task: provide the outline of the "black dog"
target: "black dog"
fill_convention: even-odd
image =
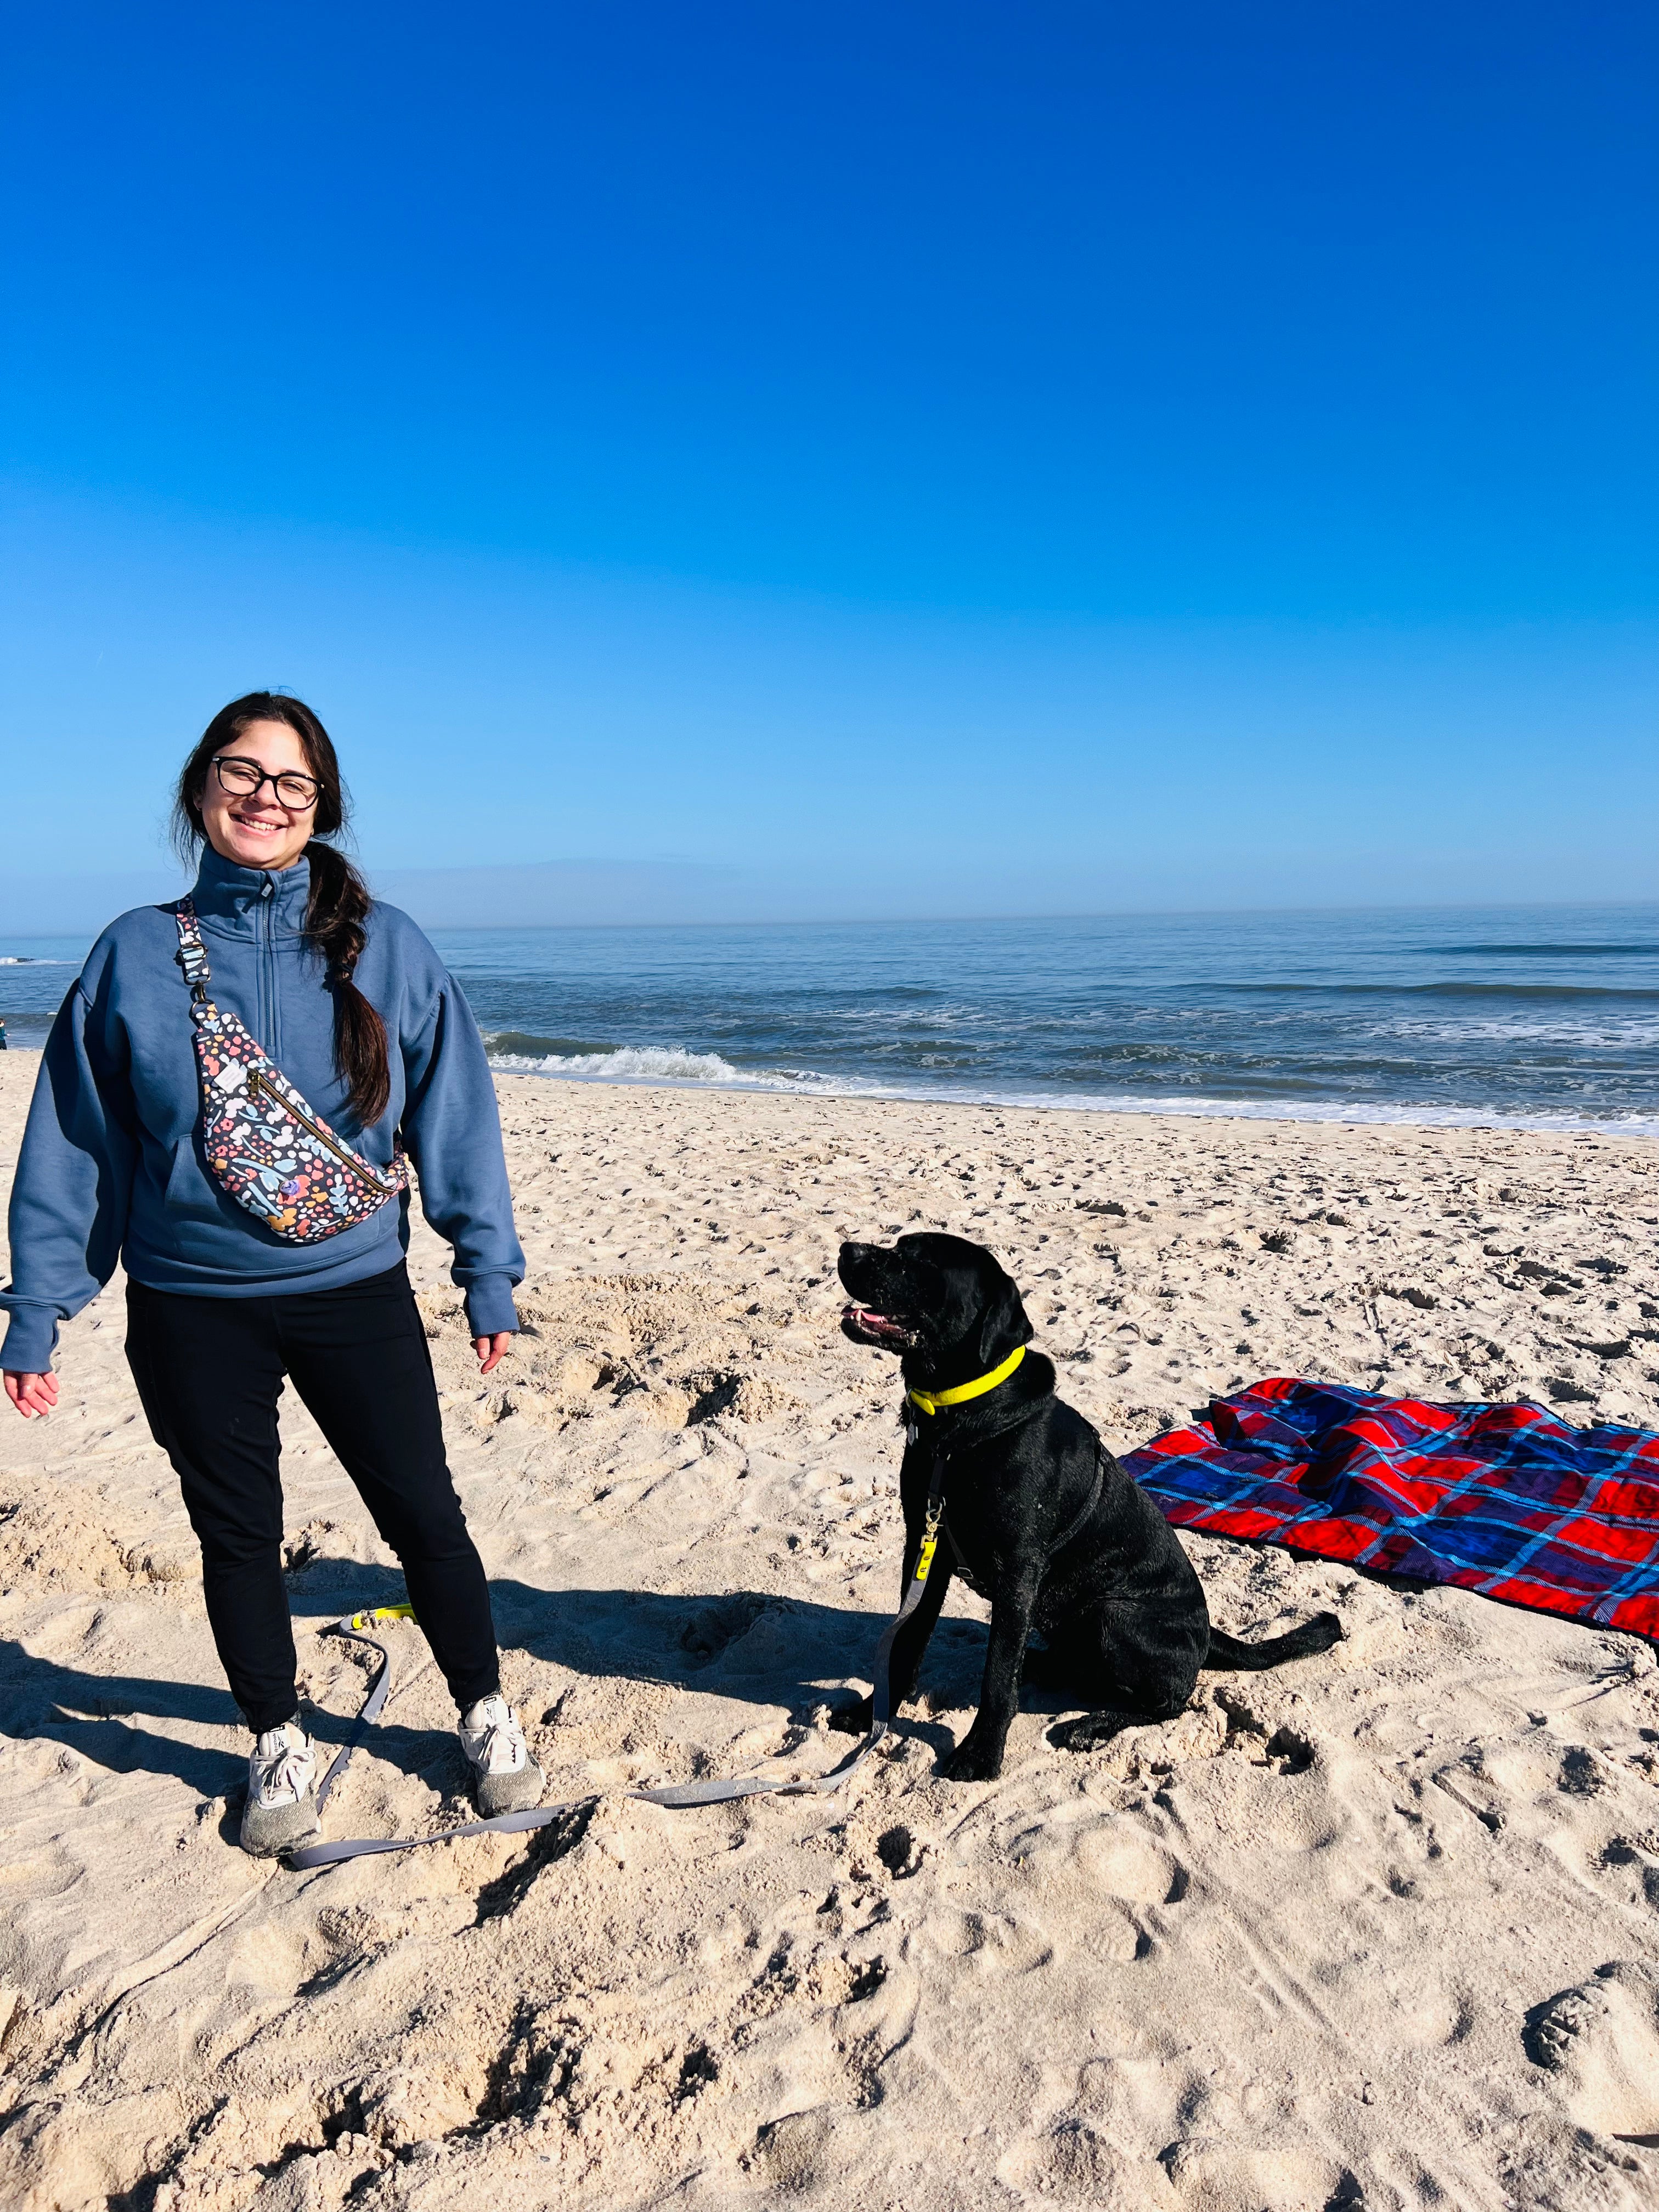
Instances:
[[[909,1696],[953,1571],[992,1604],[992,1618],[977,1718],[941,1771],[954,1780],[992,1779],[1000,1772],[1033,1630],[1042,1634],[1041,1680],[1078,1691],[1101,1711],[1050,1735],[1066,1747],[1085,1750],[1127,1724],[1173,1717],[1188,1700],[1200,1668],[1261,1668],[1327,1650],[1342,1635],[1336,1616],[1323,1613],[1288,1635],[1249,1645],[1212,1629],[1200,1580],[1161,1512],[1111,1456],[1090,1424],[1054,1396],[1055,1370],[1048,1358],[1022,1352],[1034,1334],[1016,1285],[984,1248],[945,1234],[905,1235],[891,1248],[850,1243],[842,1245],[837,1272],[852,1300],[841,1325],[851,1340],[901,1353],[909,1425],[900,1481],[906,1534],[902,1589],[915,1572],[931,1495],[945,1511],[938,1553],[921,1599],[894,1643],[890,1677],[893,1710]]]

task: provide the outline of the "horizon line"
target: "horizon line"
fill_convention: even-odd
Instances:
[[[1606,911],[1659,906],[1659,894],[1646,897],[1413,902],[1267,905],[1095,908],[1037,911],[818,914],[815,915],[594,920],[529,922],[422,923],[411,915],[428,934],[566,933],[579,931],[665,931],[933,926],[974,923],[1029,923],[1345,915],[1478,914],[1507,912]],[[0,939],[17,943],[61,941],[86,935],[86,928],[16,931],[0,924]],[[91,931],[94,939],[107,922]],[[395,899],[376,902],[396,906]]]

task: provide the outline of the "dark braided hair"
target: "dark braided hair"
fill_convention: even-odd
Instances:
[[[381,1016],[355,983],[355,970],[365,945],[371,896],[361,875],[336,845],[322,842],[344,830],[349,809],[333,744],[318,716],[299,699],[263,690],[234,700],[216,714],[180,771],[173,811],[174,842],[188,866],[205,838],[200,801],[213,757],[251,724],[264,720],[284,724],[296,733],[318,788],[313,836],[306,847],[311,880],[303,933],[323,963],[334,1003],[334,1055],[337,1070],[349,1085],[348,1105],[361,1127],[369,1126],[385,1112],[391,1089],[387,1036]]]

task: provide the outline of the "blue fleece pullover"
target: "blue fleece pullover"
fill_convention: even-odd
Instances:
[[[0,1364],[12,1371],[45,1371],[59,1323],[87,1304],[122,1261],[132,1279],[158,1291],[231,1297],[325,1291],[368,1278],[395,1265],[409,1243],[407,1194],[362,1223],[313,1245],[285,1243],[223,1191],[206,1170],[199,1138],[200,1103],[190,1008],[172,911],[154,906],[124,914],[100,935],[53,1024],[36,1082],[8,1219],[13,1281],[0,1300],[11,1315]],[[237,1015],[309,1103],[373,1164],[388,1165],[400,1127],[428,1221],[454,1247],[453,1279],[464,1290],[472,1334],[517,1329],[511,1287],[524,1279],[493,1086],[479,1033],[465,998],[419,927],[398,908],[374,903],[355,980],[386,1024],[392,1089],[386,1113],[366,1130],[350,1115],[333,1058],[333,1004],[322,963],[301,936],[311,872],[305,860],[279,873],[239,866],[207,849],[194,893],[212,975],[209,995]]]

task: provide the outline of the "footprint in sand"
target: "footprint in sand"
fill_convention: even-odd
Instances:
[[[1529,2059],[1549,2074],[1571,2120],[1597,2135],[1659,2148],[1659,1972],[1644,1964],[1616,1960],[1603,1965],[1585,1982],[1556,1995],[1528,2012],[1522,2040]]]
[[[1025,1974],[1050,1963],[1054,1950],[1035,1927],[1007,1916],[993,1913],[946,1911],[931,1918],[923,1931],[924,1940],[938,1954],[955,1960],[982,1974]]]
[[[1057,2203],[1079,2203],[1094,2205],[1124,2203],[1132,2200],[1124,2194],[1134,2176],[1123,2154],[1085,2123],[1073,2118],[1036,2142],[1020,2145],[1002,2161],[1001,2177],[1018,2189]]]
[[[1250,2146],[1198,2136],[1173,2143],[1159,2155],[1178,2203],[1208,2212],[1253,2212],[1259,2206],[1281,2212],[1360,2212],[1367,2200],[1354,2175],[1322,2148],[1274,2144]]]
[[[785,2114],[761,2126],[753,2148],[743,2162],[750,2172],[777,2192],[791,2196],[805,2195],[814,2189],[822,2178],[834,2125],[834,2115],[825,2107]]]
[[[1074,1851],[1079,1867],[1100,1890],[1127,1904],[1159,1905],[1180,1902],[1188,1891],[1187,1870],[1152,1843],[1116,1823],[1105,1823],[1078,1838]]]
[[[690,1668],[699,1668],[710,1665],[735,1644],[744,1639],[774,1601],[755,1592],[737,1592],[700,1606],[688,1618],[678,1640]]]
[[[1599,1870],[1607,1874],[1617,1890],[1622,1892],[1622,1901],[1632,1905],[1644,1905],[1659,1911],[1659,1833],[1649,1829],[1636,1837],[1618,1837],[1610,1840],[1601,1855]]]

